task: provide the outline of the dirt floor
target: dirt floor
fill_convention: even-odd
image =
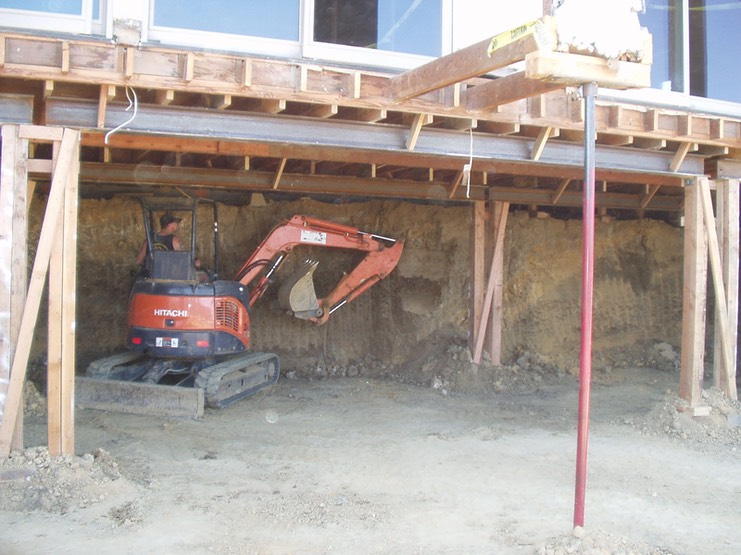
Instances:
[[[44,447],[32,447],[0,463],[0,552],[6,555],[81,553],[157,553],[322,554],[326,553],[431,554],[693,554],[736,555],[741,545],[739,404],[728,402],[712,388],[707,389],[708,418],[689,418],[675,394],[677,375],[673,372],[638,368],[598,370],[594,379],[585,529],[572,530],[578,382],[531,357],[510,368],[472,367],[459,361],[460,349],[452,347],[431,372],[442,377],[446,366],[471,374],[489,373],[485,381],[497,386],[486,393],[459,390],[439,376],[424,386],[371,378],[283,379],[268,390],[221,411],[208,410],[202,422],[79,410],[77,416],[78,456],[51,458]],[[28,445],[45,445],[44,398],[29,387],[26,432]],[[478,374],[467,383],[483,383]]]
[[[275,223],[299,212],[405,240],[407,246],[395,272],[319,328],[287,317],[269,294],[252,310],[254,349],[277,352],[282,362],[282,380],[270,389],[220,412],[209,410],[201,422],[78,410],[75,456],[52,458],[46,449],[45,415],[44,386],[44,315],[40,316],[27,389],[26,450],[0,462],[0,554],[64,553],[431,554],[737,554],[741,547],[740,409],[707,385],[705,400],[712,414],[692,419],[677,396],[681,327],[682,229],[663,222],[600,220],[596,228],[594,380],[586,529],[572,531],[578,382],[581,222],[511,213],[505,243],[503,366],[472,366],[467,348],[471,208],[382,201],[342,204],[299,201],[220,207],[223,277],[231,276]],[[122,350],[133,259],[142,238],[139,207],[133,200],[85,200],[80,207],[77,349],[78,373],[93,359]],[[345,257],[321,256],[317,287],[340,276]],[[199,236],[198,253],[207,259],[210,246]],[[40,222],[39,204],[35,202],[31,214]]]

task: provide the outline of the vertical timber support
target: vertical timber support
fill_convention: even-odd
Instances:
[[[702,202],[697,180],[689,183],[685,190],[685,211],[683,293],[682,340],[681,351],[681,362],[679,396],[693,406],[700,405],[702,398],[702,385],[704,370],[705,311],[707,296],[707,242],[703,227]]]
[[[729,390],[728,385],[735,385],[737,370],[738,296],[739,280],[739,212],[740,204],[739,179],[728,179],[716,181],[717,228],[719,237],[720,259],[723,279],[726,289],[726,298],[729,329],[728,339],[733,367],[729,369],[725,367],[719,330],[721,329],[719,307],[716,307],[716,317],[714,347],[714,385],[721,389],[726,395],[733,399],[737,398],[737,391]]]
[[[492,315],[492,306],[497,288],[501,290],[503,279],[503,270],[502,266],[504,245],[504,238],[509,208],[509,202],[500,202],[501,207],[497,222],[492,224],[497,232],[494,241],[494,246],[486,292],[479,323],[474,342],[474,348],[472,360],[475,364],[480,364],[482,357],[484,343],[488,324]],[[500,353],[491,353],[493,363],[495,358],[501,358]],[[501,322],[498,326],[501,334]],[[501,309],[498,316],[501,317]]]
[[[476,336],[480,323],[486,286],[485,281],[486,247],[486,203],[482,201],[475,201],[472,206],[471,248],[471,273],[469,307],[469,324],[468,345],[470,354],[474,352]]]
[[[0,419],[2,421],[12,364],[14,347],[17,343],[27,286],[27,231],[28,175],[27,170],[28,140],[19,137],[19,127],[14,125],[2,126],[2,167],[0,171],[0,249],[0,321]],[[10,447],[15,450],[23,450],[23,418],[17,418]]]
[[[77,213],[77,188],[79,165],[80,131],[65,129],[54,142],[59,142],[58,155],[54,170],[45,213],[28,288],[27,298],[22,312],[17,343],[14,349],[6,398],[0,398],[0,408],[2,415],[0,422],[0,458],[5,457],[9,454],[17,419],[23,415],[19,413],[33,335],[51,256],[60,222],[74,214],[75,220]],[[73,304],[70,310],[64,309],[60,318],[61,342],[65,344],[62,359],[62,383],[74,383],[74,352],[75,345],[74,324],[74,309],[75,261],[69,250],[76,247],[76,228],[64,226],[63,271],[72,275],[66,279],[57,273],[50,276],[50,283],[60,279],[63,286],[50,285],[50,296],[61,290],[63,299],[55,301],[60,307],[71,298]],[[59,418],[67,428],[60,431],[60,435],[73,440],[73,420]],[[65,400],[68,405],[65,410],[69,414],[73,412],[74,394],[69,388]],[[53,443],[62,446],[62,454],[75,452],[68,442],[62,442],[61,438]],[[42,136],[48,128],[31,128],[26,130],[30,136],[38,129]],[[48,133],[43,139],[49,139]]]
[[[494,241],[493,256],[491,263],[491,277],[494,281],[494,287],[490,319],[490,357],[493,365],[501,365],[503,308],[504,270],[504,236],[509,209],[509,202],[495,202],[492,206],[491,226],[493,231],[490,235]]]
[[[708,178],[702,177],[697,182],[700,189],[705,229],[707,236],[708,249],[713,281],[716,304],[716,313],[720,327],[720,348],[723,361],[721,379],[721,388],[730,399],[737,399],[737,393],[735,381],[735,348],[736,342],[731,336],[735,337],[737,329],[731,329],[731,319],[728,312],[729,308],[727,286],[722,265],[722,254],[716,226],[716,219],[714,215],[709,182]],[[734,379],[731,381],[731,374],[734,374]]]

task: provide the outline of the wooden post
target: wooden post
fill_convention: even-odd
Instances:
[[[498,268],[496,262],[503,259],[498,253],[504,249],[504,235],[508,213],[508,209],[509,203],[502,203],[503,207],[501,213],[497,226],[498,232],[496,238],[493,257],[489,275],[487,288],[479,326],[475,340],[475,345],[473,355],[473,362],[477,364],[481,362],[484,341],[487,325],[489,319],[497,282],[496,277],[501,273],[501,268]]]
[[[689,183],[685,188],[684,272],[683,287],[683,307],[682,330],[681,361],[679,396],[693,406],[699,405],[702,400],[702,386],[704,370],[704,359],[705,313],[707,290],[707,247],[706,236],[703,229],[703,220],[701,198],[697,180]]]
[[[27,267],[26,259],[27,253],[27,175],[28,140],[19,138],[18,126],[9,125],[2,127],[2,168],[0,172],[0,213],[11,216],[0,218],[0,268],[9,269],[0,278],[0,421],[3,415],[14,351],[20,329],[21,316],[26,297]],[[23,450],[23,417],[17,418],[10,449]],[[23,410],[22,398],[18,409],[22,415]]]
[[[58,222],[63,213],[65,190],[71,177],[69,172],[74,170],[77,166],[76,162],[79,158],[80,132],[65,128],[59,152],[59,157],[53,177],[28,290],[27,300],[22,314],[18,339],[13,358],[0,429],[0,458],[5,457],[9,454],[13,435],[18,415],[30,352],[34,329],[37,321],[38,311],[46,277]],[[70,348],[74,350],[74,336],[72,335]]]
[[[701,204],[703,211],[704,227],[707,237],[708,251],[712,273],[718,318],[721,327],[720,340],[721,351],[723,356],[724,369],[732,370],[735,366],[734,356],[731,351],[731,337],[732,330],[730,329],[726,291],[721,264],[721,255],[716,228],[716,220],[714,216],[709,184],[709,180],[705,176],[697,180],[701,198]],[[722,387],[733,400],[737,398],[735,381],[731,383],[728,372],[724,372],[723,376],[724,380]]]
[[[492,273],[495,269],[497,274],[493,275],[494,285],[490,324],[490,355],[492,364],[501,365],[501,350],[503,322],[503,300],[504,278],[504,246],[503,241],[509,207],[509,202],[495,202],[493,206],[493,216],[491,220],[493,231],[494,244],[492,266]]]
[[[474,352],[476,334],[479,327],[485,291],[486,238],[485,233],[487,216],[486,211],[486,201],[475,201],[472,206],[472,215],[473,223],[471,229],[471,279],[469,303],[469,339],[468,344],[470,353]]]

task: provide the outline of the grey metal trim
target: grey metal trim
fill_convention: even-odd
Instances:
[[[136,118],[125,127],[127,132],[244,142],[309,146],[324,148],[392,152],[403,156],[428,155],[457,158],[467,162],[470,154],[470,139],[468,134],[451,130],[428,128],[422,130],[413,153],[405,149],[409,130],[407,126],[384,124],[369,124],[340,120],[317,119],[297,116],[271,115],[242,112],[215,111],[184,107],[140,105]],[[530,157],[533,139],[475,133],[473,144],[473,163],[516,163],[558,168],[568,167],[579,169],[583,167],[583,146],[550,140],[539,159],[536,163]],[[674,153],[597,145],[596,171],[638,173],[677,177],[702,175],[704,170],[703,157],[689,154],[676,174],[669,171]],[[96,129],[98,105],[95,101],[49,98],[46,104],[46,123],[52,125]],[[129,120],[132,114],[124,104],[110,103],[106,111],[106,128],[111,129]]]
[[[4,94],[0,94],[0,124],[29,124],[33,123],[33,104],[34,100],[32,95]]]

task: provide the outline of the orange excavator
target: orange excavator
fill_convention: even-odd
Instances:
[[[356,266],[342,277],[331,292],[318,299],[312,281],[318,262],[307,260],[295,275],[283,281],[278,294],[279,305],[297,317],[321,325],[337,310],[354,299],[390,273],[396,266],[403,250],[403,242],[349,226],[298,215],[276,226],[252,254],[232,280],[220,280],[217,271],[209,272],[199,268],[199,260],[195,257],[197,216],[205,201],[172,202],[146,199],[141,201],[147,237],[147,254],[143,271],[133,284],[128,311],[127,352],[94,361],[87,367],[87,376],[92,378],[196,387],[204,390],[205,405],[220,409],[277,381],[281,371],[277,355],[252,351],[250,339],[251,322],[250,309],[265,293],[288,256],[296,247],[307,246],[360,251],[366,254]],[[156,220],[165,212],[183,220],[182,230],[190,230],[190,245],[181,240],[181,251],[158,250],[155,246]],[[213,206],[214,268],[218,269],[218,215],[215,202]]]

